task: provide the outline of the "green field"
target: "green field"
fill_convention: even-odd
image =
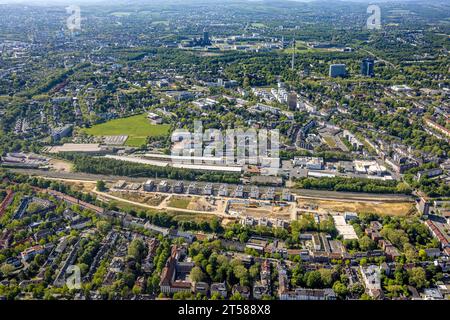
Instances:
[[[156,136],[166,136],[169,132],[171,126],[166,124],[158,125],[153,125],[147,118],[146,114],[142,114],[125,118],[111,120],[105,123],[99,124],[84,130],[87,134],[95,136],[104,136],[125,135],[129,136],[126,142],[126,145],[131,146],[138,147],[146,143],[147,137]]]
[[[257,28],[263,28],[267,26],[263,23],[251,23],[251,26]]]
[[[178,197],[174,197],[169,200],[168,205],[169,207],[174,208],[183,209],[187,209],[192,199],[190,198]]]

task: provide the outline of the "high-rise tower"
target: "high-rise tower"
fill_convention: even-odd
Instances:
[[[364,58],[361,64],[361,73],[363,76],[370,77],[374,77],[375,75],[374,66],[375,68],[375,60],[372,58]]]
[[[295,68],[295,58],[296,42],[294,38],[293,43],[293,51],[292,55],[291,68],[293,71]]]

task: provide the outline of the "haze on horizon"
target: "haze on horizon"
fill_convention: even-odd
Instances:
[[[157,2],[166,3],[177,3],[181,2],[186,3],[190,3],[221,2],[225,2],[229,0],[0,0],[0,4],[38,4],[42,5],[51,4],[85,4],[94,3],[98,4],[105,3],[111,4],[112,3],[116,4],[137,3],[159,3]],[[239,2],[306,2],[357,2],[368,3],[403,2],[422,2],[425,0],[231,0],[229,1],[234,3]],[[428,3],[428,0],[424,1]]]

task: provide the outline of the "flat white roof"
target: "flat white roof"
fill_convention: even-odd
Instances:
[[[332,215],[337,230],[339,234],[343,236],[344,239],[358,239],[358,237],[352,225],[348,224],[347,223],[344,216],[338,215]]]
[[[239,174],[242,170],[242,167],[230,166],[220,166],[202,165],[186,164],[182,164],[174,163],[172,166],[176,168],[180,168],[198,170],[216,171],[233,172],[239,172]]]
[[[101,151],[101,148],[99,144],[80,144],[66,143],[65,145],[59,146],[50,147],[48,150],[49,153],[70,152],[97,152]]]
[[[166,154],[153,154],[147,153],[143,156],[151,158],[163,159],[180,160],[190,160],[209,161],[214,161],[219,162],[224,160],[224,157],[207,157],[187,156],[165,155]]]
[[[334,174],[321,172],[312,171],[308,171],[308,176],[312,177],[316,177],[320,178],[321,177],[326,177],[333,178],[337,175]]]
[[[164,167],[168,166],[168,162],[149,160],[145,159],[136,157],[125,156],[107,155],[104,157],[107,158],[123,161],[135,163],[150,165]]]
[[[215,171],[230,172],[241,172],[243,167],[237,166],[218,166],[199,164],[200,165],[192,164],[173,163],[166,161],[150,160],[143,158],[128,156],[107,155],[104,157],[108,158],[123,161],[150,165],[164,167],[171,166],[175,168],[179,168],[197,170]]]

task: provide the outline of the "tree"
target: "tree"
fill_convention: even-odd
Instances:
[[[260,265],[261,264],[257,263],[253,265],[249,268],[249,274],[252,279],[256,279],[257,277],[260,273]]]
[[[428,283],[425,270],[421,267],[415,267],[408,271],[409,281],[409,283],[419,289],[427,286],[429,284]]]
[[[133,294],[136,295],[141,294],[142,290],[142,288],[140,286],[136,285],[134,285],[132,289]]]
[[[404,246],[404,251],[406,259],[409,262],[414,262],[418,259],[418,255],[414,247],[414,246],[409,243],[406,243]]]
[[[398,193],[407,194],[411,194],[411,190],[412,191],[409,185],[403,182],[402,182],[397,185],[396,189]]]
[[[336,281],[333,285],[332,289],[333,289],[340,299],[345,299],[346,295],[348,294],[348,290],[346,286],[342,283],[340,281]]]
[[[128,248],[128,255],[129,255],[133,257],[138,261],[140,261],[144,252],[145,248],[145,246],[142,240],[140,239],[134,239],[130,244]]]
[[[81,275],[83,275],[87,274],[88,270],[89,272],[89,267],[88,265],[84,263],[81,263],[77,265],[80,269]]]
[[[105,191],[106,189],[106,183],[104,181],[100,180],[98,181],[97,181],[96,185],[96,189],[101,192]]]
[[[239,264],[234,267],[233,272],[236,278],[239,279],[241,285],[247,285],[249,281],[249,275],[248,271],[244,266]]]
[[[196,266],[194,267],[193,267],[190,273],[190,278],[192,282],[200,282],[204,280],[205,279],[205,275],[201,268],[197,266]]]
[[[218,218],[214,216],[210,223],[210,228],[213,232],[217,233],[221,231],[222,230],[220,222]]]
[[[359,246],[362,251],[366,251],[373,250],[376,246],[375,242],[366,235],[359,239]]]
[[[12,272],[15,270],[14,266],[13,266],[10,264],[5,264],[0,268],[0,272],[4,275],[2,276],[7,276]]]
[[[322,286],[321,274],[317,271],[310,271],[306,273],[304,277],[304,281],[307,287],[310,288],[318,288]]]
[[[349,289],[351,293],[359,296],[364,293],[364,289],[365,290],[361,283],[356,283],[351,286],[350,287]]]
[[[363,293],[360,298],[360,300],[373,300],[372,297],[365,293]]]
[[[327,269],[323,268],[318,270],[320,274],[321,278],[322,285],[326,287],[330,287],[333,283],[334,278],[335,276],[335,272],[331,269]]]
[[[112,227],[111,223],[108,222],[103,220],[99,220],[96,224],[97,229],[103,234],[107,234],[111,229]]]
[[[242,232],[239,236],[239,241],[242,243],[244,243],[248,241],[249,237],[248,233],[246,231]]]
[[[193,294],[190,292],[176,292],[175,294],[174,292],[173,299],[176,300],[193,300],[194,298]]]
[[[423,261],[427,260],[428,257],[426,251],[424,249],[420,249],[418,253],[419,258]]]
[[[245,300],[245,298],[241,296],[242,295],[238,292],[237,292],[231,296],[230,299],[231,300]]]
[[[212,294],[210,299],[213,300],[223,300],[223,296],[219,293],[215,292],[217,293]]]
[[[366,266],[367,264],[367,257],[366,259],[365,257],[360,260],[360,265],[362,266]]]

